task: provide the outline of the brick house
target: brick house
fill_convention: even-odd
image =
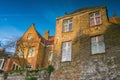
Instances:
[[[120,25],[113,22],[113,23],[110,22],[107,14],[107,10],[105,6],[97,6],[99,7],[94,7],[84,8],[77,10],[69,14],[65,14],[65,15],[56,19],[56,30],[54,42],[54,47],[53,64],[55,68],[55,70],[52,74],[51,76],[51,80],[94,80],[98,79],[100,80],[104,79],[113,80],[117,80],[119,74],[117,73],[120,73],[120,63],[119,65],[120,57],[120,34]]]
[[[4,72],[6,64],[8,58],[12,57],[11,56],[8,52],[5,51],[5,48],[1,47],[0,48],[0,70],[3,70]]]
[[[37,31],[34,26],[34,25],[33,23],[30,27],[17,42],[16,52],[15,53],[14,57],[7,60],[7,62],[6,66],[5,71],[14,70],[18,70],[24,68],[29,68],[34,70],[37,69],[41,68],[46,67],[51,64],[51,61],[48,60],[49,56],[51,56],[51,52],[52,52],[51,48],[53,48],[54,36],[49,36],[49,31],[46,31],[44,36],[46,37],[42,37]]]

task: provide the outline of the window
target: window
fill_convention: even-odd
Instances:
[[[72,19],[67,19],[69,20],[63,20],[63,30],[61,31],[65,32],[72,31]]]
[[[2,64],[3,60],[1,58],[0,60],[0,69],[2,69]]]
[[[63,63],[65,61],[71,61],[71,52],[72,42],[71,41],[69,42],[63,42],[62,45],[62,59]]]
[[[5,60],[4,59],[0,59],[0,69],[3,69],[5,64]]]
[[[99,35],[101,36],[92,37],[91,40],[91,50],[92,54],[103,53],[105,52],[105,48],[104,39],[103,35]]]
[[[10,69],[14,70],[18,70],[22,67],[19,65],[15,62],[12,63],[12,68]]]
[[[29,49],[28,52],[28,57],[33,57],[35,52],[35,51],[34,47],[33,47]]]
[[[2,60],[0,58],[0,64],[2,64]]]
[[[50,53],[49,56],[48,61],[52,61],[53,55],[53,53]]]
[[[22,58],[24,54],[24,50],[19,50],[18,53],[18,57],[21,57]]]
[[[98,25],[101,24],[101,16],[100,11],[96,11],[98,12],[92,13],[90,15],[90,26]]]
[[[5,64],[5,60],[3,60],[2,70],[3,69],[4,69]]]
[[[27,37],[28,41],[29,40],[32,38],[32,34],[30,32]]]

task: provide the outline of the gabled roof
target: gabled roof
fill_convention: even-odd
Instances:
[[[106,6],[94,6],[96,7],[91,7],[81,8],[74,11],[70,13],[66,14],[64,15],[66,16],[58,17],[57,19],[63,18],[63,17],[76,14],[77,13],[81,14],[86,12],[92,10],[103,8],[106,8]]]
[[[41,38],[41,41],[43,44],[45,39],[39,34],[35,28],[34,24],[31,24],[31,25],[23,35],[19,40],[20,41],[24,35],[25,35],[27,31],[31,29],[35,31],[38,37]]]
[[[41,38],[41,42],[44,43],[45,39],[45,38],[40,35],[39,32],[36,31],[38,36]]]
[[[34,29],[38,37],[41,38],[41,41],[43,44],[46,43],[46,45],[53,45],[54,43],[54,36],[49,36],[49,39],[47,40],[39,34],[39,33],[35,28],[33,23],[30,27],[29,29],[28,27],[28,29],[24,34],[19,40],[20,41],[24,35],[25,35],[28,30],[33,29]]]

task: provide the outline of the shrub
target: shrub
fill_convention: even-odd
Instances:
[[[28,78],[27,76],[25,80],[37,80],[37,78],[36,77],[32,77],[28,76]]]
[[[7,79],[8,75],[8,73],[6,71],[4,74],[4,79]]]
[[[54,71],[54,67],[51,65],[49,65],[47,69],[48,73],[50,74],[52,74],[50,73]]]
[[[4,73],[4,71],[2,70],[0,70],[0,74]]]

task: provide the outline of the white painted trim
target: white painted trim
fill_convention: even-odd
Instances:
[[[0,64],[0,69],[3,70],[4,68],[5,67],[2,68],[3,65],[5,60],[4,59],[0,59],[2,62],[2,64]]]
[[[15,62],[13,62],[12,66],[11,71],[12,69],[14,70],[18,70],[16,68],[18,65],[18,69],[22,67]],[[14,63],[15,64],[15,68],[13,69],[13,67]]]

